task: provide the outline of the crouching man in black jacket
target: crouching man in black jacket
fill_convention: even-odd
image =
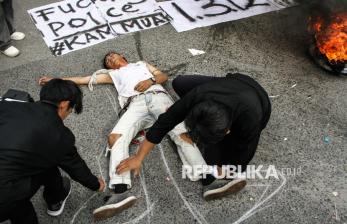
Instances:
[[[248,76],[240,74],[229,74],[225,77],[193,76],[179,76],[173,80],[173,87],[175,91],[181,98],[164,113],[160,115],[158,119],[146,134],[146,138],[140,147],[137,154],[121,162],[116,169],[119,174],[129,170],[134,170],[138,172],[145,157],[153,148],[157,144],[161,142],[166,133],[179,123],[185,121],[188,131],[185,138],[195,143],[204,151],[203,156],[207,164],[216,168],[214,172],[205,176],[202,180],[203,188],[203,197],[207,200],[218,198],[240,191],[246,184],[245,178],[236,176],[225,179],[219,178],[223,172],[223,166],[236,167],[237,173],[246,171],[248,165],[255,153],[262,130],[265,128],[269,120],[271,112],[271,104],[267,93],[260,84]]]
[[[63,121],[73,110],[78,114],[82,112],[82,93],[78,86],[72,82],[54,78],[41,89],[39,102],[31,103],[0,101],[0,217],[0,222],[10,219],[13,224],[29,224],[38,223],[36,214],[30,199],[43,184],[44,188],[43,197],[47,205],[47,213],[52,216],[57,216],[62,213],[65,203],[71,191],[70,179],[61,176],[58,166],[68,173],[70,177],[93,191],[103,191],[105,185],[104,181],[93,175],[86,164],[77,152],[74,135],[68,128],[64,126]]]

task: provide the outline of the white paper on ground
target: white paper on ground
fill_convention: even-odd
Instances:
[[[205,54],[205,52],[201,50],[193,49],[188,49],[193,56]]]
[[[295,5],[294,0],[217,0],[211,1],[181,0],[173,0],[171,1],[157,2],[166,13],[172,17],[171,23],[178,32],[190,30],[195,28],[208,26],[220,23],[239,19],[278,10]]]
[[[152,28],[168,23],[170,19],[159,7],[154,0],[145,0],[137,1],[119,0],[115,1],[113,0],[97,1],[94,3],[90,0],[66,0],[28,10],[28,12],[37,28],[41,33],[45,42],[55,56],[61,55],[90,46],[114,38],[119,34],[124,34]]]

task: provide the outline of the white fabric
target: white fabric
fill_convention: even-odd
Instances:
[[[133,100],[128,109],[119,120],[112,132],[113,133],[122,135],[115,143],[110,151],[111,152],[109,168],[109,174],[110,178],[109,187],[112,188],[114,184],[127,184],[129,189],[131,186],[131,181],[130,172],[126,172],[121,175],[116,174],[116,167],[121,161],[129,157],[129,144],[139,131],[148,128],[153,125],[153,124],[160,114],[164,113],[173,103],[172,99],[167,95],[163,93],[153,94],[149,93],[137,97]],[[197,147],[182,140],[179,135],[183,133],[187,132],[183,123],[179,123],[173,130],[168,133],[170,137],[175,143],[177,146],[178,152],[183,164],[187,166],[200,165],[206,165],[206,163]],[[195,173],[196,177],[192,176],[190,180],[197,181],[199,174]]]
[[[127,101],[129,96],[132,96],[140,94],[140,92],[134,90],[134,87],[141,81],[151,78],[153,76],[148,69],[146,63],[140,61],[136,63],[131,63],[119,69],[114,70],[112,69],[102,69],[98,70],[92,74],[91,78],[89,81],[88,86],[90,91],[93,91],[93,85],[97,84],[96,77],[99,74],[109,74],[113,81],[118,93],[118,99],[121,109]],[[152,86],[144,92],[157,90],[160,91],[166,91],[161,85],[157,84]],[[120,89],[124,90],[125,94],[121,94]],[[127,82],[132,83],[127,85]]]
[[[110,72],[109,73],[118,92],[119,96],[128,97],[129,97],[140,94],[141,93],[135,90],[134,91],[135,86],[140,82],[151,78],[154,77],[148,69],[146,63],[139,61],[140,62],[133,63],[129,63],[129,64],[118,69],[114,70]],[[148,89],[145,91],[149,91],[158,90],[165,91],[163,87],[161,85],[157,84],[153,85]]]
[[[160,6],[172,19],[171,23],[178,33],[200,27],[205,27],[224,22],[246,18],[252,16],[282,9],[296,5],[296,0],[290,0],[235,0],[231,1],[223,0],[206,1],[190,0],[174,0],[170,1],[163,1],[157,2]]]
[[[85,48],[105,41],[117,37],[117,34],[125,34],[153,28],[166,24],[171,21],[160,8],[157,4],[155,0],[138,1],[118,0],[105,0],[101,1],[83,0],[66,0],[53,3],[28,10],[30,17],[41,34],[45,42],[55,56],[63,55],[73,51]]]

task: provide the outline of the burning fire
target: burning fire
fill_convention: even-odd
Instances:
[[[330,63],[347,63],[347,11],[342,13],[338,13],[330,16],[330,19],[324,20],[322,16],[318,17],[314,20],[310,19],[310,23],[311,25],[310,30],[314,32],[315,36],[316,44],[320,52],[321,53],[326,56]]]

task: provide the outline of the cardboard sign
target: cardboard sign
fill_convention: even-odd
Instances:
[[[195,28],[208,26],[224,22],[235,20],[282,9],[288,7],[296,5],[292,0],[173,0],[171,1],[166,1],[158,3],[165,12],[172,17],[171,23],[178,32],[190,30]]]
[[[58,56],[96,44],[116,37],[121,34],[125,34],[155,27],[168,23],[170,19],[159,7],[154,0],[84,0],[67,0],[27,10],[36,26],[42,34],[44,40],[54,55]]]

